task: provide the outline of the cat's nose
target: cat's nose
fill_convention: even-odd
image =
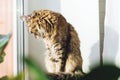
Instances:
[[[26,18],[28,17],[24,16],[20,16],[20,18],[21,20],[26,21]]]

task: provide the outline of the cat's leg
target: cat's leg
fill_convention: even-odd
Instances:
[[[56,64],[55,62],[56,66],[56,73],[64,72],[64,68],[65,64],[64,60],[60,57],[56,59]]]
[[[51,60],[49,58],[46,62],[46,67],[48,72],[51,73],[55,73],[56,72],[56,68],[55,63]]]
[[[73,75],[76,74],[83,75],[82,68],[82,57],[81,59],[80,53],[77,53],[73,52],[75,53],[72,52],[70,53],[69,54],[66,61],[65,70],[66,73],[69,73]]]
[[[51,57],[51,55],[50,51],[47,51],[46,54],[45,58],[45,62],[46,68],[49,73],[55,73],[56,71],[56,65],[53,61]]]
[[[66,61],[65,55],[66,57],[65,52],[65,47],[63,46],[60,45],[62,44],[57,43],[52,47],[54,47],[52,53],[54,57],[56,66],[56,73],[63,72],[64,72],[65,64],[65,59]]]

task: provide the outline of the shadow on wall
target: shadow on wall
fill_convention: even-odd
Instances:
[[[118,49],[119,38],[118,37],[118,33],[114,30],[112,28],[106,27],[106,28],[105,32],[106,30],[105,35],[104,42],[104,46],[103,51],[104,49],[103,54],[103,60],[104,64],[115,64],[115,60],[117,55]],[[100,52],[98,52],[99,48],[98,49],[99,45],[99,41],[95,43],[91,49],[91,52],[89,58],[89,66],[90,70],[95,67],[100,65]]]
[[[104,47],[103,51],[104,49],[103,53],[103,57],[104,63],[110,63],[115,64],[115,59],[117,55],[118,51],[119,43],[119,38],[118,34],[115,30],[111,28],[106,26],[105,31],[104,45]]]
[[[92,70],[92,68],[93,68],[100,65],[100,47],[99,49],[100,45],[100,42],[98,41],[94,44],[93,45],[91,49],[91,51],[89,57],[89,69]]]

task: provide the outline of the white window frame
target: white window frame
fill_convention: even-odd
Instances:
[[[24,23],[23,23],[21,19],[20,21],[20,15],[21,17],[24,13],[24,2],[26,1],[22,0],[13,0],[13,15],[14,19],[13,23],[14,25],[14,31],[13,29],[14,33],[14,36],[13,34],[14,40],[13,38],[14,46],[14,75],[16,75],[23,72],[26,73],[26,71],[23,59],[27,54],[28,52],[28,47],[27,42],[28,44],[28,38],[26,37],[28,37],[25,29],[27,29],[24,27]],[[25,74],[25,79],[22,80],[29,80],[27,78],[27,74]]]

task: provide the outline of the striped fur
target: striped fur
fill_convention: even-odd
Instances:
[[[42,37],[46,45],[46,49],[47,48],[45,61],[48,72],[53,73],[57,73],[61,72],[73,74],[77,72],[80,73],[82,72],[82,59],[80,49],[80,42],[77,34],[75,30],[72,26],[72,25],[68,23],[64,17],[59,13],[48,10],[38,10],[40,11],[36,11],[32,12],[32,14],[25,16],[23,16],[21,17],[23,21],[27,24],[28,27],[28,31],[36,37]]]

